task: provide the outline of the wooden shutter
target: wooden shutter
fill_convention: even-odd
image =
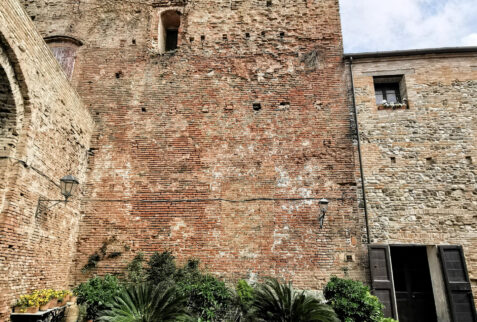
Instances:
[[[385,317],[391,317],[397,319],[397,313],[393,279],[392,272],[392,268],[389,247],[388,245],[369,245],[369,251],[370,267],[372,283],[372,291],[384,305],[385,307],[384,311]]]
[[[450,306],[451,315],[454,322],[473,322],[477,321],[475,305],[474,302],[470,283],[462,247],[460,246],[439,246],[439,253],[444,275],[444,279],[446,286],[449,306]]]

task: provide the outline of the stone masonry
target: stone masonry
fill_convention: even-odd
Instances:
[[[476,150],[477,124],[475,109],[477,104],[477,52],[466,53],[415,55],[400,57],[362,58],[353,60],[353,72],[364,168],[366,193],[368,203],[371,243],[440,245],[438,244],[454,244],[463,246],[475,299],[477,295],[477,184]],[[374,92],[373,76],[402,75],[409,104],[409,109],[377,109]]]
[[[69,202],[35,214],[38,199],[60,199],[59,179],[69,173],[75,175],[84,183],[88,148],[93,128],[92,118],[80,99],[65,77],[60,67],[20,4],[13,0],[2,0],[0,7],[0,209],[0,320],[6,320],[10,312],[10,307],[19,296],[37,288],[51,287],[67,288],[72,278],[70,274],[75,253],[80,217],[78,200],[74,199]]]
[[[237,279],[271,275],[293,280],[297,287],[319,290],[332,274],[342,274],[347,269],[354,278],[364,279],[365,249],[363,245],[364,220],[357,216],[353,153],[345,88],[338,4],[336,0],[170,1],[26,1],[22,2],[44,37],[67,36],[80,40],[84,44],[78,48],[72,81],[91,112],[97,124],[89,153],[87,182],[83,186],[87,194],[82,204],[84,215],[81,223],[73,284],[82,281],[92,274],[121,272],[135,253],[171,250],[181,263],[191,257],[199,258],[204,268],[232,282]],[[159,32],[162,14],[167,11],[180,13],[180,24],[177,50],[161,54],[161,36]],[[103,259],[86,275],[81,270],[90,258],[105,242],[108,252],[121,252],[121,257]],[[319,198],[328,198],[331,202],[323,229],[318,228]]]

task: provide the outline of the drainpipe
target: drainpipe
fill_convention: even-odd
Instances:
[[[365,181],[363,169],[362,156],[360,141],[360,137],[359,130],[357,113],[355,97],[355,92],[353,74],[352,67],[353,57],[351,56],[347,59],[349,59],[349,69],[351,81],[353,111],[357,141],[358,154],[359,162],[360,175],[361,179],[361,186],[363,202],[365,217],[366,233],[367,237],[367,243],[370,244],[370,236],[368,216],[366,196],[365,189]]]

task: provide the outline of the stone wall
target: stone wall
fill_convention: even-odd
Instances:
[[[66,205],[62,203],[51,209],[42,211],[35,215],[38,199],[60,199],[59,179],[70,172],[84,182],[88,149],[94,122],[77,94],[67,81],[60,67],[21,6],[16,0],[2,0],[0,7],[0,214],[0,320],[6,320],[11,306],[19,296],[37,288],[66,288],[69,283],[71,266],[75,252],[80,216],[78,199],[74,198]]]
[[[425,244],[429,245],[454,244],[463,245],[475,299],[477,294],[477,181],[476,152],[477,124],[475,110],[477,103],[477,53],[433,54],[417,56],[354,59],[353,72],[362,148],[364,172],[369,214],[371,242],[395,244]],[[403,75],[409,105],[408,109],[379,109],[375,102],[373,76]]]
[[[84,42],[78,50],[72,82],[90,109],[97,124],[89,156],[87,192],[76,260],[76,283],[95,273],[120,272],[135,253],[171,250],[181,263],[191,257],[199,258],[206,269],[231,281],[241,277],[273,275],[293,280],[298,287],[321,289],[331,274],[343,275],[343,270],[349,270],[352,277],[364,279],[363,220],[357,216],[354,166],[344,79],[338,1],[251,0],[141,1],[77,1],[23,1],[43,36],[66,35]],[[178,50],[160,55],[159,19],[164,10],[177,10],[181,15]],[[87,275],[81,272],[89,257],[100,249],[105,242],[108,252],[122,252],[120,257],[103,259]],[[324,196],[331,201],[323,230],[318,225],[318,200]]]

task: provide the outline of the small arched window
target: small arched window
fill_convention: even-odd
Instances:
[[[169,10],[162,13],[160,18],[159,31],[159,48],[161,53],[163,53],[177,49],[178,45],[178,34],[181,21],[181,13],[176,10]]]
[[[74,38],[66,36],[52,36],[50,37],[46,37],[45,40],[49,46],[53,53],[53,54],[63,69],[69,80],[71,80],[74,69],[76,57],[76,52],[78,47],[82,45],[82,42]]]

